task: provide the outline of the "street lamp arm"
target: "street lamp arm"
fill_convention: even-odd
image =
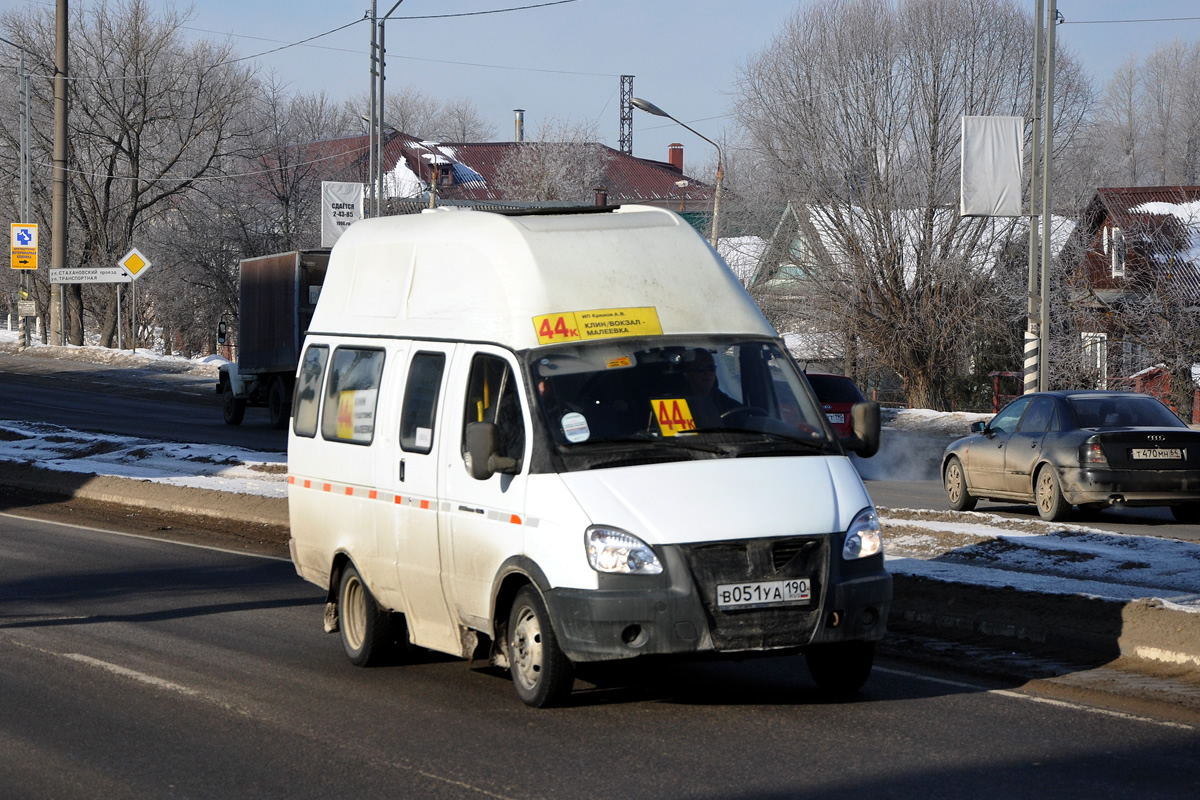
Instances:
[[[39,54],[23,46],[4,37],[0,37],[0,41],[20,50],[31,56],[42,66],[51,70],[55,70],[55,67],[43,60]]]
[[[713,198],[713,212],[710,242],[715,250],[719,239],[719,215],[723,176],[723,153],[721,147],[714,141],[705,136],[652,103],[640,98],[633,98],[629,101],[634,107],[652,115],[664,117],[671,120],[713,146],[717,152],[717,162],[716,177]]]

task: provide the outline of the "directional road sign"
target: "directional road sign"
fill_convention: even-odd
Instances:
[[[119,267],[84,267],[80,268],[63,268],[50,270],[50,283],[55,284],[96,283],[128,283],[133,280],[126,271]]]
[[[11,268],[37,270],[37,225],[32,223],[11,223]]]

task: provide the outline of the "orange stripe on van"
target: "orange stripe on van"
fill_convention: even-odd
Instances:
[[[288,482],[290,485],[295,483],[295,476],[289,474],[288,478]]]
[[[354,489],[350,486],[346,486],[343,493],[347,496],[354,496]]]
[[[397,504],[402,504],[403,500],[402,496],[398,494],[394,495],[394,503]]]
[[[519,525],[523,523],[519,515],[512,514],[510,518],[510,523]]]
[[[429,501],[427,500],[421,500],[420,503],[420,508],[423,509],[428,509],[429,507]]]
[[[322,490],[326,492],[331,492],[332,490],[332,485],[328,483],[325,483]]]
[[[303,487],[307,489],[311,488],[312,484],[311,485],[311,480],[307,479],[306,478],[303,482]]]
[[[371,500],[377,499],[377,491],[375,490],[369,490],[368,495],[368,499],[373,499]]]

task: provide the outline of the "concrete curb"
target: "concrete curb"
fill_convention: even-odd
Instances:
[[[74,498],[166,512],[225,519],[243,523],[287,527],[289,523],[287,499],[241,494],[177,486],[145,480],[50,470],[27,464],[0,461],[0,484],[35,493],[64,498]]]
[[[1119,601],[1081,595],[1036,593],[1010,587],[998,588],[935,580],[924,577],[893,574],[894,599],[889,623],[897,628],[935,630],[948,636],[968,634],[1014,643],[1023,642],[1060,649],[1080,651],[1109,660],[1122,656],[1149,661],[1200,667],[1200,614],[1170,607],[1155,599]]]

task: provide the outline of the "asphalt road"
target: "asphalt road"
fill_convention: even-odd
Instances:
[[[1076,524],[1111,532],[1163,537],[1189,541],[1200,541],[1200,526],[1181,524],[1175,521],[1166,507],[1143,508],[1111,508],[1100,511],[1075,509],[1064,523]],[[945,510],[949,509],[941,483],[935,480],[904,481],[888,480],[867,480],[866,486],[874,503],[879,507]],[[1040,519],[1034,506],[1022,504],[980,501],[975,510],[979,512],[998,514],[1015,518]]]
[[[724,663],[665,663],[589,669],[566,708],[542,711],[522,706],[504,674],[427,653],[406,663],[366,671],[349,665],[336,638],[321,632],[321,591],[297,579],[289,563],[0,515],[0,785],[6,798],[452,797],[729,798],[939,797],[1182,798],[1200,794],[1200,732],[1195,728],[1060,702],[884,659],[857,701],[836,703],[814,688],[799,656]]]
[[[0,418],[46,422],[74,429],[181,442],[222,444],[278,453],[286,450],[286,432],[270,428],[266,409],[249,408],[242,426],[225,425],[213,380],[190,380],[139,370],[87,363],[0,353]]]

